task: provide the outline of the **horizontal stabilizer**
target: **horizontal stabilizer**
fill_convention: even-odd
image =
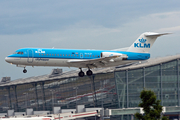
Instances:
[[[158,37],[164,35],[173,34],[171,33],[158,33],[148,32],[144,34],[146,37]]]

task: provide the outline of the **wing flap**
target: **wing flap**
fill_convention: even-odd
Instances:
[[[111,59],[116,58],[121,56],[119,55],[115,55],[117,56],[103,57],[105,58],[91,59],[84,59],[80,60],[82,59],[76,60],[69,60],[68,63],[73,64],[85,64],[87,68],[88,67],[91,66],[92,67],[105,66],[105,64],[109,62]]]

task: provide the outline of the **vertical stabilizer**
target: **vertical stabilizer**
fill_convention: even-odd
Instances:
[[[148,53],[156,39],[157,39],[157,37],[168,34],[170,33],[158,33],[150,32],[146,32],[142,34],[141,34],[135,42],[131,45],[127,51],[132,52],[144,53]]]

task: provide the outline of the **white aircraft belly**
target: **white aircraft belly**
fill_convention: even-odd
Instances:
[[[20,65],[33,66],[58,66],[65,67],[69,67],[67,63],[67,59],[57,59],[43,58],[32,58],[34,59],[30,62],[29,63],[28,58],[21,58],[21,60]]]
[[[85,64],[75,63],[77,64],[72,64],[68,62],[71,59],[58,59],[50,58],[52,59],[48,58],[33,58],[32,61],[28,61],[28,58],[16,58],[15,62],[12,64],[16,64],[17,66],[21,65],[28,66],[51,66],[66,67],[72,67],[83,68],[87,68],[89,67]],[[102,62],[102,66],[100,63],[100,66],[99,64],[97,68],[98,68],[117,66],[124,64],[135,62],[137,61],[123,60],[125,61],[114,62],[110,62],[103,64]],[[76,60],[78,60],[77,58]]]

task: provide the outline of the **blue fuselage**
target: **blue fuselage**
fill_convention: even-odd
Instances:
[[[32,58],[36,59],[37,58],[58,59],[94,59],[101,58],[101,53],[104,52],[109,52],[125,54],[128,56],[127,60],[146,60],[150,58],[150,54],[148,53],[138,53],[122,51],[118,51],[104,50],[87,50],[69,49],[55,49],[37,48],[23,48],[18,50],[13,54],[12,54],[7,57],[14,57],[19,58],[17,57],[24,58]]]

